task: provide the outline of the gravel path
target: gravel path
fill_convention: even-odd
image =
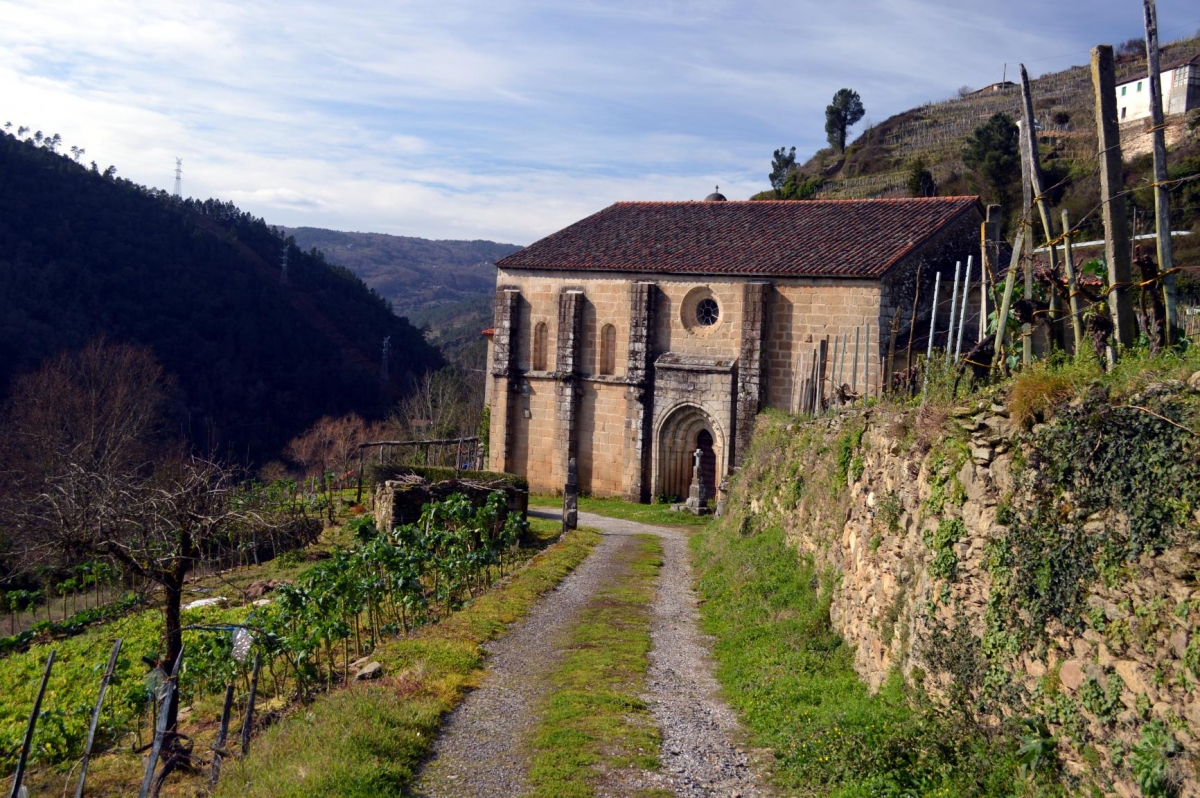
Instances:
[[[619,554],[637,543],[632,536],[649,533],[660,537],[665,555],[652,616],[652,646],[645,698],[662,733],[662,774],[626,774],[640,786],[658,786],[681,797],[759,798],[770,794],[756,776],[748,753],[734,742],[742,736],[734,715],[719,698],[717,681],[712,677],[706,639],[700,632],[686,536],[680,531],[580,512],[579,525],[599,529],[605,537],[582,564],[501,639],[486,646],[489,654],[486,679],[449,717],[434,747],[434,756],[422,770],[414,787],[416,794],[433,798],[517,797],[527,792],[528,758],[523,747],[535,723],[539,701],[551,688],[547,677],[562,659],[561,643],[585,603],[610,584],[619,571]],[[558,514],[531,511],[531,515],[558,518]]]
[[[628,534],[607,534],[582,563],[555,588],[540,599],[530,614],[513,626],[503,637],[484,646],[488,652],[486,677],[480,687],[470,693],[446,721],[434,746],[433,758],[424,766],[413,787],[415,794],[435,798],[472,798],[518,796],[528,792],[526,777],[529,762],[524,746],[535,722],[540,699],[551,689],[547,677],[564,655],[559,643],[573,626],[579,609],[612,580],[620,552],[637,544]]]
[[[663,736],[660,757],[669,784],[664,785],[682,798],[721,796],[725,798],[757,798],[772,794],[755,774],[757,769],[745,749],[734,742],[744,737],[736,717],[719,696],[719,685],[713,676],[706,635],[701,634],[686,534],[676,530],[580,513],[579,523],[612,534],[655,533],[662,541],[664,556],[653,614],[646,700]]]

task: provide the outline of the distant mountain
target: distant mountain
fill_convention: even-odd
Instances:
[[[176,414],[181,430],[202,444],[257,459],[275,456],[282,445],[322,415],[356,411],[368,416],[386,413],[412,378],[445,362],[414,326],[390,312],[386,302],[350,271],[288,246],[286,285],[280,280],[284,240],[263,222],[224,202],[183,200],[87,168],[35,144],[0,133],[0,399],[14,374],[36,368],[48,354],[79,347],[97,336],[149,345],[178,383]],[[380,384],[382,341],[391,337],[390,380]]]
[[[427,339],[453,362],[467,369],[483,369],[487,347],[479,333],[491,324],[495,279],[494,262],[522,248],[516,245],[480,240],[437,240],[373,233],[344,232],[309,227],[282,228],[303,249],[317,248],[331,261],[345,266],[391,303],[396,313],[406,317],[414,324],[427,330]]]

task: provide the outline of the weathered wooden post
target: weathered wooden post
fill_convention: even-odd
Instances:
[[[248,755],[253,724],[257,689],[261,664],[260,655],[256,653],[253,665],[247,706],[241,730],[241,753],[243,757]]]
[[[234,683],[229,683],[227,687],[217,737],[212,747],[213,757],[211,772],[209,781],[210,785],[214,785],[218,782],[223,758],[228,754],[225,749],[231,712],[235,691]]]
[[[899,322],[900,308],[895,309],[891,325],[889,345],[886,358],[886,372],[880,376],[880,383],[879,388],[881,397],[885,390],[890,392],[892,387],[891,383],[895,370],[894,353],[895,355],[895,345],[899,330]]]
[[[982,341],[987,332],[987,326],[989,295],[995,290],[999,253],[1001,210],[1000,205],[988,205],[986,215],[986,219],[981,226],[981,287],[980,320],[976,344]],[[998,306],[994,296],[992,304]]]
[[[1165,183],[1167,179],[1166,152],[1157,24],[1155,0],[1143,0],[1149,88],[1149,99],[1153,148],[1154,188],[1158,261],[1159,271],[1162,276],[1166,315],[1164,339],[1168,344],[1174,343],[1177,321],[1177,304],[1175,276],[1173,272],[1173,255],[1169,209],[1169,193]]]
[[[1131,257],[1128,222],[1123,191],[1123,175],[1116,102],[1115,70],[1112,46],[1100,45],[1092,49],[1091,70],[1095,93],[1096,121],[1099,144],[1101,195],[1105,233],[1105,257],[1108,269],[1109,290],[1108,297],[1114,330],[1115,343],[1120,347],[1131,346],[1137,335],[1129,287],[1131,282]]]
[[[358,482],[356,498],[356,503],[361,504],[365,468],[363,447],[359,446],[358,451],[360,464],[359,465]]]
[[[578,515],[578,477],[576,459],[572,456],[568,462],[568,472],[563,494],[562,533],[577,529]]]
[[[167,726],[170,714],[169,709],[174,700],[177,687],[177,679],[184,652],[181,648],[170,674],[163,684],[163,693],[157,719],[154,737],[152,742],[151,751],[146,764],[143,781],[139,793],[139,798],[147,798],[150,794],[158,761],[161,755],[167,733]]]
[[[1028,173],[1033,199],[1037,206],[1048,249],[1051,273],[1057,277],[1058,273],[1058,259],[1052,220],[1038,151],[1035,123],[1033,116],[1032,96],[1027,71],[1022,63],[1020,69],[1021,73],[1024,128],[1022,132],[1026,138],[1028,161]],[[1030,274],[1027,278],[1027,299],[1032,299],[1032,262],[1033,248],[1026,242],[1030,257]],[[1058,292],[1052,287],[1052,306]]]
[[[43,699],[56,655],[55,650],[51,650],[48,656],[43,675],[28,722],[26,731],[20,751],[9,798],[18,798],[21,794],[22,782],[32,744],[34,734],[39,717],[41,704]]]
[[[90,757],[94,743],[96,731],[106,691],[114,673],[119,653],[122,646],[122,640],[118,639],[113,646],[107,666],[102,678],[96,703],[93,710],[80,768],[80,774],[75,793],[75,798],[82,798],[87,774]]]
[[[814,411],[814,415],[820,413],[824,412],[826,405],[824,398],[824,386],[827,370],[828,348],[828,337],[821,339],[818,344],[816,387],[816,399]]]
[[[918,263],[915,285],[915,289],[912,312],[910,319],[910,327],[906,358],[906,375],[911,375],[915,329],[915,324],[917,315],[921,285],[921,271],[924,263]],[[913,387],[909,384],[910,395]]]
[[[1082,351],[1084,344],[1084,331],[1078,297],[1078,290],[1074,265],[1071,238],[1071,229],[1068,210],[1063,209],[1061,213],[1064,242],[1064,262],[1069,294],[1068,303],[1072,324],[1074,347],[1074,355],[1078,355]]]
[[[1018,235],[1015,240],[1012,255],[999,311],[994,350],[995,350],[993,364],[1003,362],[1003,346],[1015,283],[1016,272],[1018,267],[1024,242],[1024,236]]]

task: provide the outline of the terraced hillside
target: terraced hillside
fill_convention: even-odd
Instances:
[[[924,160],[940,186],[958,183],[963,170],[961,153],[965,139],[982,123],[999,111],[1019,119],[1021,98],[1018,83],[1012,85],[989,87],[964,96],[907,110],[865,130],[840,159],[829,149],[820,151],[800,169],[806,175],[825,177],[818,195],[830,198],[856,198],[904,195],[909,166],[919,157]],[[1049,152],[1066,159],[1086,157],[1095,151],[1093,88],[1088,66],[1077,66],[1032,80],[1035,114],[1042,131],[1043,157]],[[1168,65],[1200,52],[1200,39],[1190,38],[1163,46],[1162,63]],[[1117,62],[1117,79],[1120,83],[1145,73],[1145,58],[1125,57]]]

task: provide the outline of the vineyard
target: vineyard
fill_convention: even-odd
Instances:
[[[529,556],[531,550],[519,546],[529,527],[523,519],[506,511],[504,495],[496,492],[480,504],[459,493],[426,506],[418,522],[378,531],[370,515],[354,516],[341,531],[346,543],[282,555],[271,573],[292,579],[276,585],[270,597],[224,607],[214,600],[184,611],[185,647],[179,678],[181,731],[186,738],[192,723],[212,724],[227,686],[233,685],[241,707],[250,691],[252,660],[261,661],[262,678],[257,687],[258,702],[265,712],[276,713],[354,678],[356,660],[371,653],[383,639],[402,635],[445,616],[479,594]],[[108,650],[116,638],[124,641],[97,728],[97,750],[129,752],[149,743],[155,710],[155,664],[162,650],[162,614],[137,607],[139,600],[130,595],[111,607],[86,610],[111,614],[107,622],[76,628],[37,629],[38,641],[0,660],[0,689],[8,699],[0,707],[0,769],[11,773],[46,659],[53,649],[56,657],[37,726],[30,760],[38,766],[69,766],[81,757]]]

